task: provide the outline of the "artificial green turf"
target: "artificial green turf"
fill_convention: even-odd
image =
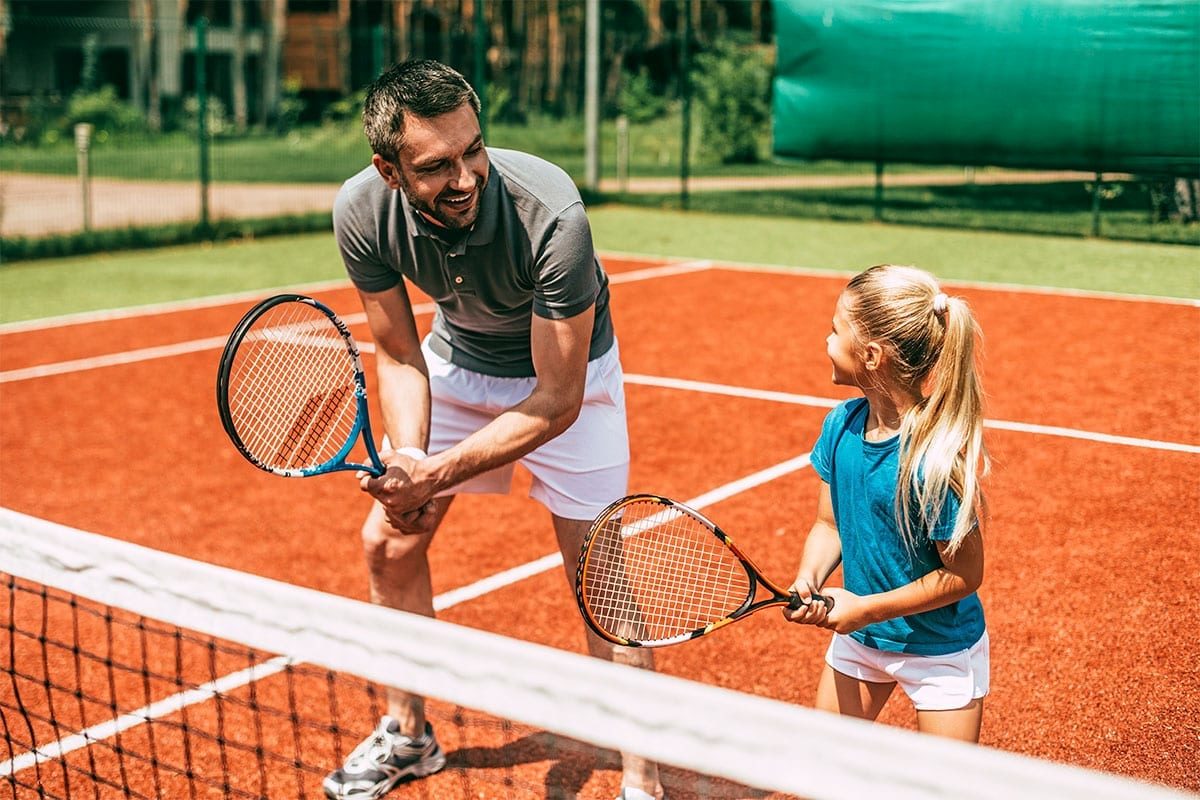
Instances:
[[[1021,284],[1200,299],[1200,257],[1194,247],[1103,240],[799,219],[686,212],[608,205],[590,209],[594,237],[600,250],[744,263],[771,264],[846,272],[883,262],[914,264],[930,270],[945,279]],[[11,263],[0,267],[0,321],[5,322],[341,278],[345,276],[331,234],[326,233]]]

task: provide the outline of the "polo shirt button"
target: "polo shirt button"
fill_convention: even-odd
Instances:
[[[453,281],[457,284],[462,284],[463,280],[463,276],[456,276]]]

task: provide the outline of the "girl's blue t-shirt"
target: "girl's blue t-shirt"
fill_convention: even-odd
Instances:
[[[811,457],[814,469],[830,487],[835,518],[841,541],[844,588],[858,596],[886,592],[911,583],[943,565],[933,542],[950,540],[959,499],[950,491],[933,530],[916,530],[918,540],[915,549],[906,543],[896,521],[894,508],[899,472],[899,435],[882,442],[867,441],[863,435],[868,412],[866,398],[856,398],[842,403],[827,415]],[[871,624],[850,634],[858,642],[880,650],[927,655],[942,655],[968,648],[981,638],[986,628],[979,596],[974,594],[938,609]]]

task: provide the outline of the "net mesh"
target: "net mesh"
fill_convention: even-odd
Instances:
[[[612,798],[619,790],[619,750],[638,753],[663,764],[663,782],[670,798],[925,798],[1038,796],[1104,798],[1184,797],[1168,789],[850,720],[402,613],[161,553],[0,509],[0,530],[6,549],[0,580],[0,787],[9,786],[13,798],[320,798],[322,780],[374,727],[386,704],[383,683],[430,697],[427,711],[448,761],[445,771],[395,788],[388,798]]]
[[[283,302],[264,311],[245,333],[237,349],[229,373],[227,392],[229,416],[244,447],[257,461],[270,467],[288,470],[315,466],[333,459],[353,434],[357,410],[356,380],[357,364],[338,328],[323,312],[303,302]]]
[[[652,498],[625,501],[598,522],[593,532],[579,587],[595,623],[604,630],[628,640],[654,644],[676,640],[728,616],[751,600],[754,587],[743,565],[706,524],[683,508]]]

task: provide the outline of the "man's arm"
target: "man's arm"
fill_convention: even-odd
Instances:
[[[587,310],[571,318],[551,320],[534,315],[531,326],[532,359],[537,378],[534,389],[526,399],[501,413],[487,425],[453,447],[415,463],[395,460],[385,455],[384,462],[401,464],[410,477],[408,481],[390,480],[391,475],[364,480],[364,487],[380,500],[392,516],[418,508],[439,492],[489,470],[515,461],[566,430],[578,416],[583,400],[595,306],[589,306]]]
[[[380,292],[358,291],[376,346],[376,371],[379,397],[385,430],[392,448],[415,447],[425,450],[428,441],[430,410],[430,396],[427,367],[420,349],[420,341],[405,284],[401,282],[396,287]]]
[[[419,480],[428,482],[432,493],[454,485],[483,472],[515,461],[565,431],[577,418],[583,401],[594,312],[594,306],[570,319],[552,320],[534,316],[531,328],[532,359],[537,377],[536,385],[528,398],[502,413],[486,426],[451,449],[434,455],[422,462],[418,468]]]

